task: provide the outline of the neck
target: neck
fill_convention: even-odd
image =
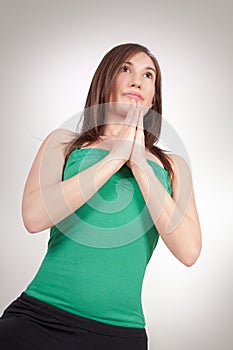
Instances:
[[[104,122],[105,124],[103,132],[103,136],[107,136],[111,137],[112,136],[116,137],[123,125],[125,125],[125,119],[126,119],[129,107],[129,104],[114,103],[110,103],[105,106],[105,117]]]

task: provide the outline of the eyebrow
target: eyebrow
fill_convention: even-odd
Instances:
[[[152,70],[156,75],[156,72],[154,68],[150,67],[145,67],[145,69],[150,70]],[[130,65],[133,66],[133,63],[129,61],[126,61],[125,63]]]

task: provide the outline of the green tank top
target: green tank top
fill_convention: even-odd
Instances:
[[[157,244],[159,235],[153,223],[138,185],[129,167],[125,163],[93,196],[72,214],[50,229],[50,236],[46,254],[37,272],[25,291],[26,294],[79,316],[118,326],[141,328],[145,327],[145,321],[141,301],[142,285],[146,267]],[[70,178],[103,159],[110,151],[98,148],[76,148],[71,153],[66,162],[63,172],[63,180]],[[169,194],[171,194],[170,178],[168,172],[156,162],[147,159],[148,163]]]

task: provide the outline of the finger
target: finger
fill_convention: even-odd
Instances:
[[[142,108],[139,112],[139,116],[137,128],[138,126],[139,130],[143,131],[143,123],[145,112]]]
[[[138,121],[136,134],[135,138],[135,142],[140,143],[138,144],[143,144],[144,146],[144,127],[143,123],[144,115],[144,110],[141,109],[139,113],[139,117]]]
[[[138,123],[140,111],[137,108],[136,104],[134,104],[130,109],[126,119],[126,126],[130,128],[134,133],[136,132],[136,128]]]
[[[136,103],[135,100],[131,100],[131,101],[127,115],[125,120],[125,124],[128,126],[135,126],[136,128],[137,122],[137,118],[135,118],[135,117],[137,113]]]
[[[139,114],[137,126],[137,132],[139,133],[143,131],[144,129],[143,121],[144,119],[144,111],[141,109],[139,112]]]
[[[130,103],[132,113],[133,112],[132,116],[131,121],[135,121],[135,120],[137,121],[138,118],[138,111],[137,104],[136,100],[132,99],[131,99]],[[136,121],[136,124],[138,123]]]

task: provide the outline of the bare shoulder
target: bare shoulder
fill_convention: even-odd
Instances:
[[[43,174],[43,178],[49,183],[53,183],[61,180],[62,172],[65,160],[65,153],[67,144],[75,137],[78,135],[65,129],[59,128],[50,132],[45,138],[39,148],[33,162],[25,185],[24,194],[24,198],[30,193],[36,189],[40,188],[42,175]],[[45,172],[47,176],[44,176]]]
[[[159,158],[148,150],[146,148],[146,156],[147,160],[150,160],[156,163],[162,167],[164,167],[163,164]]]
[[[177,174],[178,170],[182,170],[181,169],[188,171],[189,170],[189,166],[186,160],[181,156],[177,154],[173,154],[171,153],[166,155],[168,156],[168,157],[173,170],[174,174]]]
[[[78,134],[67,129],[62,128],[58,128],[56,129],[55,129],[51,132],[50,132],[46,138],[47,139],[53,140],[56,142],[62,142],[60,143],[69,142],[73,140],[73,139],[78,137]]]
[[[178,195],[181,189],[181,187],[189,190],[193,187],[192,183],[192,179],[191,170],[187,161],[181,156],[177,154],[169,154],[168,157],[173,171],[173,175],[171,179],[171,182],[173,193]]]
[[[57,129],[52,130],[46,137],[43,141],[41,147],[40,147],[42,151],[47,150],[56,149],[56,151],[62,151],[65,155],[65,151],[67,146],[70,142],[78,137],[78,134],[66,129],[61,128],[57,128]]]

